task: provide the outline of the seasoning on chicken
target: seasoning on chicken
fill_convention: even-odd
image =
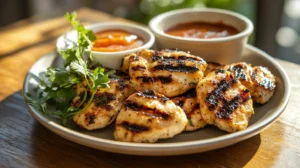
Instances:
[[[115,139],[119,141],[138,142],[148,142],[152,143],[157,141],[159,139],[163,139],[170,138],[177,134],[181,133],[184,129],[187,123],[187,119],[183,110],[172,101],[168,98],[161,94],[155,92],[151,90],[146,90],[146,91],[135,93],[126,99],[116,120],[116,128],[114,134]]]
[[[253,72],[251,77],[253,84],[253,86],[251,90],[251,95],[254,101],[258,103],[263,104],[269,101],[273,95],[276,85],[276,80],[274,75],[265,67],[260,66],[257,66],[253,67]]]
[[[185,131],[193,131],[197,129],[203,128],[207,123],[203,120],[200,112],[200,108],[199,104],[197,100],[196,90],[194,88],[178,96],[172,98],[172,100],[174,103],[182,108],[186,115],[188,120],[188,123],[185,128]]]
[[[129,80],[128,79],[113,75],[110,76],[109,88],[103,88],[99,87],[91,103],[80,112],[76,114],[73,118],[74,122],[81,127],[88,130],[92,130],[102,128],[108,125],[113,122],[117,115],[121,107],[124,100],[135,91],[129,84]],[[83,100],[84,92],[85,89],[88,88],[85,82],[77,85],[76,91],[77,96],[73,100],[71,106],[78,107],[82,103],[81,100]],[[88,96],[90,96],[90,91],[87,91]],[[85,101],[83,105],[87,104]]]
[[[144,49],[136,53],[130,54],[124,57],[122,66],[121,67],[124,72],[129,72],[130,80],[132,85],[135,89],[140,91],[147,90],[153,90],[166,96],[171,97],[179,95],[194,87],[197,82],[202,78],[207,65],[205,61],[201,58],[187,53],[182,51],[172,50],[162,50],[160,51],[148,50]]]
[[[249,119],[253,113],[253,103],[250,95],[250,91],[244,86],[228,71],[221,69],[210,73],[202,80],[198,83],[197,88],[197,97],[200,104],[200,108],[201,114],[204,120],[209,124],[214,125],[218,127],[222,130],[229,132],[233,132],[245,129],[248,125]]]

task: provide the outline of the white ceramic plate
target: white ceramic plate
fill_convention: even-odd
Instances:
[[[62,126],[57,119],[43,115],[40,111],[37,111],[26,103],[28,110],[36,120],[53,132],[69,140],[83,145],[102,150],[118,153],[136,155],[150,155],[154,156],[169,155],[177,155],[188,154],[207,151],[227,146],[241,141],[251,137],[259,133],[277,119],[284,110],[288,102],[290,92],[289,81],[287,75],[274,59],[265,53],[249,45],[248,44],[243,53],[242,61],[250,63],[253,65],[260,65],[268,67],[278,78],[278,83],[273,97],[266,105],[254,105],[255,113],[252,117],[248,128],[242,131],[229,134],[212,126],[208,126],[202,129],[192,132],[185,132],[170,139],[165,140],[161,140],[154,144],[136,143],[121,142],[113,140],[113,134],[114,126],[113,124],[103,129],[92,131],[88,131],[75,127],[75,129],[70,129]],[[28,92],[33,95],[35,94],[34,89],[37,84],[35,78],[45,72],[47,67],[54,66],[62,66],[62,61],[60,57],[54,53],[50,53],[37,61],[32,67],[25,78],[23,90],[23,94]]]

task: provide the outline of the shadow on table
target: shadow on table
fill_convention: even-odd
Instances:
[[[74,143],[63,138],[51,132],[36,121],[32,117],[26,109],[20,91],[0,101],[0,127],[2,131],[0,133],[4,135],[0,142],[0,155],[9,158],[9,162],[5,163],[14,165],[17,163],[20,165],[27,165],[30,167],[113,167],[198,167],[242,167],[248,163],[258,150],[261,143],[261,136],[257,135],[249,139],[228,147],[212,151],[196,154],[181,156],[165,156],[157,157],[135,156],[116,154],[97,150]],[[15,157],[13,158],[9,157],[12,152]],[[273,155],[279,155],[274,152]],[[22,162],[17,158],[21,158]]]

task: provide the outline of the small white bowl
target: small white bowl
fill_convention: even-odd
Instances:
[[[141,26],[136,25],[132,24],[117,22],[105,22],[101,23],[93,24],[85,26],[85,28],[94,31],[92,32],[97,32],[107,30],[123,30],[131,33],[136,35],[144,40],[144,45],[140,46],[140,47],[128,50],[115,52],[105,52],[91,51],[92,55],[94,61],[99,63],[106,67],[114,69],[119,69],[122,61],[122,59],[125,55],[136,52],[137,51],[143,49],[148,49],[152,47],[155,41],[155,38],[153,34],[148,29]],[[64,49],[67,47],[71,47],[75,45],[77,40],[77,31],[73,30],[59,37],[56,44],[57,49]]]
[[[246,43],[247,43],[248,37],[253,31],[253,25],[251,21],[247,18],[239,14],[225,10],[208,8],[201,9],[182,9],[164,13],[159,15],[155,17],[149,22],[149,26],[155,36],[156,40],[156,45],[159,49],[168,48],[176,48],[184,51],[188,51],[192,54],[197,55],[203,58],[207,61],[211,61],[216,62],[223,64],[227,64],[239,61]],[[191,22],[195,22],[222,23],[233,27],[237,29],[239,33],[231,36],[225,37],[207,39],[187,38],[169,35],[165,33],[166,30],[179,24],[189,23]]]

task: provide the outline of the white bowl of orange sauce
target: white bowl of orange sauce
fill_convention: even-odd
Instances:
[[[126,55],[137,51],[143,49],[148,49],[152,47],[155,41],[155,37],[147,28],[133,24],[124,23],[120,22],[104,22],[102,23],[93,24],[85,26],[86,29],[92,30],[95,34],[97,38],[96,40],[92,42],[92,47],[88,50],[92,52],[91,53],[94,61],[101,64],[106,67],[113,69],[119,69],[122,61],[122,58]],[[57,41],[56,45],[58,49],[63,49],[67,48],[72,47],[76,45],[77,37],[77,32],[73,30],[59,37]],[[87,53],[86,55],[83,57],[87,57]]]
[[[201,9],[182,9],[164,13],[153,18],[149,23],[149,27],[154,34],[156,39],[156,46],[161,49],[165,48],[180,49],[178,50],[188,51],[203,58],[207,61],[211,61],[220,63],[227,64],[239,61],[243,50],[248,40],[249,35],[253,32],[253,24],[249,19],[239,14],[226,10],[207,8]]]

